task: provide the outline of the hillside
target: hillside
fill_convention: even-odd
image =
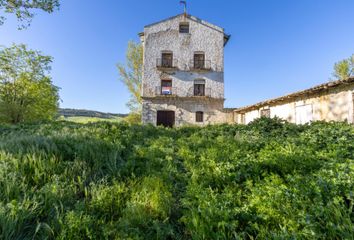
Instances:
[[[114,118],[118,118],[116,117],[122,118],[127,116],[127,114],[121,114],[105,113],[97,111],[88,110],[78,109],[70,109],[64,108],[66,109],[59,109],[59,116],[70,117],[83,117],[100,118],[107,119]]]
[[[317,122],[310,125],[299,126],[270,119],[260,119],[248,125],[228,125],[168,129],[157,127],[104,122],[89,124],[80,124],[62,121],[38,125],[0,126],[0,239],[352,239],[354,235],[353,223],[354,181],[354,126],[343,123],[329,123]]]
[[[126,114],[121,114],[105,113],[97,111],[86,110],[74,109],[59,109],[59,114],[58,112],[59,117],[58,120],[64,120],[77,123],[84,123],[105,122],[119,122],[128,115]]]

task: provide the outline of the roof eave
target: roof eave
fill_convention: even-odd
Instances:
[[[318,85],[308,89],[300,91],[280,97],[268,100],[251,105],[239,108],[234,111],[234,112],[239,113],[244,113],[249,111],[252,110],[258,109],[265,106],[275,104],[282,101],[287,100],[293,99],[297,97],[303,96],[307,94],[314,94],[330,88],[333,88],[341,85],[350,84],[354,83],[354,76],[348,78],[347,79],[334,81]]]
[[[224,35],[224,48],[226,46],[229,41],[231,37],[231,35],[225,34]]]

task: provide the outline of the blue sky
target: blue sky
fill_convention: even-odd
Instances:
[[[307,88],[329,80],[334,63],[354,53],[354,0],[220,0],[216,1],[202,0],[190,0],[188,8],[189,13],[224,28],[232,37],[225,49],[225,107],[239,107]],[[117,71],[115,66],[117,62],[124,62],[126,46],[129,40],[138,40],[137,33],[142,31],[144,25],[181,13],[182,9],[178,0],[153,0],[149,1],[135,0],[124,1],[120,0],[62,0],[60,11],[50,14],[39,12],[27,30],[17,31],[17,21],[12,17],[0,28],[0,45],[8,46],[13,43],[24,43],[32,48],[54,57],[52,75],[54,84],[60,87],[61,107],[90,109],[108,112],[126,113],[128,110],[125,105],[129,98],[129,93],[119,81]]]

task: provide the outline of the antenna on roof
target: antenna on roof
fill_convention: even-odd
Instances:
[[[187,1],[179,1],[181,2],[179,3],[184,5],[184,15],[187,16]]]

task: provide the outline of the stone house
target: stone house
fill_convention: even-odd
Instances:
[[[354,123],[354,76],[345,80],[342,80],[325,83],[312,88],[297,92],[281,97],[269,100],[234,110],[234,122],[241,124],[247,124],[257,118],[262,116],[269,117],[278,117],[293,123],[300,124],[304,124],[313,121],[346,121],[350,123]]]
[[[144,124],[171,126],[181,126],[187,124],[193,124],[202,125],[232,121],[232,114],[224,109],[224,47],[231,36],[225,34],[224,29],[195,17],[187,14],[182,14],[145,26],[143,32],[139,34],[143,47],[143,68],[142,91],[142,120]]]
[[[189,124],[201,125],[223,123],[231,123],[246,124],[262,116],[269,117],[278,117],[293,123],[302,124],[317,120],[334,121],[347,121],[354,124],[354,77],[344,80],[325,83],[305,90],[237,109],[224,109],[224,48],[231,36],[225,34],[224,29],[193,16],[185,14],[181,14],[146,26],[143,32],[139,34],[143,47],[142,110],[142,120],[144,124],[162,125],[171,127]]]

